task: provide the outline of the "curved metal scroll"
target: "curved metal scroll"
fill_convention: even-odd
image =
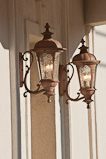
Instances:
[[[81,97],[80,96],[80,92],[77,93],[78,97],[77,95],[77,98],[74,98],[74,99],[69,96],[68,91],[68,87],[72,78],[74,74],[74,68],[72,64],[70,63],[72,62],[68,63],[65,67],[65,72],[68,73],[69,71],[67,68],[68,65],[72,67],[72,73],[71,77],[67,76],[68,77],[68,81],[66,85],[66,94],[68,98],[66,101],[67,104],[68,102],[68,100],[74,101],[78,101],[85,98],[83,97],[85,96]],[[80,97],[80,98],[79,99],[79,97]]]
[[[33,63],[33,58],[34,60],[33,55],[31,51],[27,51],[23,53],[22,57],[23,61],[28,61],[28,58],[26,57],[24,57],[26,53],[29,53],[31,57],[31,59],[30,68],[27,64],[26,67],[27,69],[25,75],[23,83],[25,87],[26,90],[23,95],[25,96],[23,97],[27,97],[27,92],[34,94],[36,94],[46,91],[43,89],[39,90],[41,85],[42,84],[37,84],[38,89],[37,87],[37,89],[33,91],[28,88],[27,85],[27,76],[31,68]]]

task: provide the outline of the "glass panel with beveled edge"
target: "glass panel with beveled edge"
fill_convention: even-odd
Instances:
[[[54,72],[55,70],[54,75],[54,80],[58,80],[59,68],[59,64],[60,56],[59,54],[56,58],[55,64],[55,68]]]
[[[42,79],[52,79],[53,77],[53,58],[51,54],[44,53],[40,56],[39,60],[40,58],[40,65],[41,71]]]
[[[92,71],[93,84],[93,88],[95,88],[96,75],[96,73],[97,65],[94,69],[93,73]]]
[[[91,86],[91,68],[87,65],[83,65],[85,66],[81,66],[79,69],[80,81],[82,89],[83,88],[90,88]]]

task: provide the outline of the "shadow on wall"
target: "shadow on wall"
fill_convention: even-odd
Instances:
[[[100,66],[98,67],[106,67],[106,64],[102,63],[98,65]]]
[[[8,15],[8,1],[6,0],[7,1],[1,0],[0,7],[0,14],[1,12],[0,17],[0,23],[1,21],[0,26],[0,41],[3,47],[3,48],[8,49],[9,49],[9,35],[8,26],[9,28],[8,22],[8,18],[9,20]]]
[[[101,36],[101,37],[105,37],[106,39],[106,34],[102,32],[98,31],[95,30],[95,34]],[[106,67],[106,64],[101,61],[101,64],[100,62],[99,67]]]
[[[11,137],[11,112],[10,95],[10,78],[9,61],[9,50],[7,49],[4,49],[4,47],[5,46],[7,48],[7,43],[4,42],[5,40],[6,39],[2,39],[3,42],[4,46],[3,46],[0,42],[0,123],[1,127],[0,132],[0,158],[5,159],[3,158],[8,158],[10,159],[11,157],[11,140],[12,142]],[[6,150],[6,154],[5,152],[4,150]],[[1,32],[0,34],[1,36]]]
[[[105,34],[101,32],[95,31],[96,34],[102,36],[106,37],[106,34]]]

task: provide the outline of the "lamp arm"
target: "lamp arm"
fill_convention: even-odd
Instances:
[[[67,76],[68,80],[66,86],[66,94],[68,98],[66,101],[67,104],[68,102],[68,100],[74,101],[78,101],[85,98],[83,97],[85,96],[81,97],[80,96],[80,92],[77,93],[78,97],[77,95],[77,98],[74,98],[74,99],[70,97],[68,91],[68,87],[72,78],[73,78],[74,72],[74,68],[72,64],[71,63],[73,62],[69,62],[65,67],[64,69],[67,74],[69,72],[69,68],[68,70],[67,67],[68,65],[72,67],[72,73],[71,77]],[[80,98],[79,99],[79,97],[80,97]]]
[[[40,88],[41,84],[37,84],[38,89],[37,87],[37,89],[33,91],[28,88],[27,85],[27,76],[32,66],[33,62],[33,55],[31,51],[25,51],[22,55],[23,62],[24,61],[28,61],[28,58],[26,57],[24,57],[26,53],[29,53],[31,57],[31,61],[30,66],[26,65],[26,69],[27,68],[23,82],[24,85],[26,90],[23,95],[25,96],[23,97],[27,97],[27,92],[31,93],[32,94],[38,94],[45,91],[46,90],[42,89],[40,91]]]

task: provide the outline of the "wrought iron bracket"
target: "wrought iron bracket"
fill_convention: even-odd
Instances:
[[[19,56],[19,65],[20,77],[20,87],[23,87],[23,62],[22,53],[20,51]]]
[[[64,92],[66,92],[67,98],[66,102],[67,104],[69,100],[74,101],[78,101],[85,98],[83,97],[85,96],[81,97],[80,96],[80,92],[77,93],[77,97],[75,98],[71,98],[68,91],[68,88],[74,74],[74,68],[71,62],[69,62],[65,67],[62,65],[60,65],[59,70],[60,71],[59,74],[60,83],[59,84],[59,90],[60,96],[63,96],[64,94]],[[71,66],[72,68],[72,73],[70,77],[67,75],[69,73],[69,69],[66,67]]]
[[[40,89],[41,84],[39,84],[41,83],[37,84],[37,89],[35,90],[34,91],[29,89],[27,85],[27,76],[32,66],[33,62],[33,55],[31,51],[32,51],[31,49],[30,51],[26,51],[23,53],[20,52],[19,55],[19,63],[20,69],[19,67],[20,73],[20,86],[21,88],[24,84],[26,90],[23,95],[25,96],[23,97],[27,97],[27,93],[36,94],[38,94],[44,92],[46,91],[44,89]],[[28,53],[29,55],[30,53],[30,66],[26,65],[27,71],[26,69],[25,77],[23,77],[23,61],[28,61],[28,58],[24,56]]]
[[[67,78],[66,79],[67,75],[68,74],[64,71],[64,67],[65,66],[61,65],[59,67],[59,92],[60,96],[63,96],[65,94],[66,90],[66,86]]]

